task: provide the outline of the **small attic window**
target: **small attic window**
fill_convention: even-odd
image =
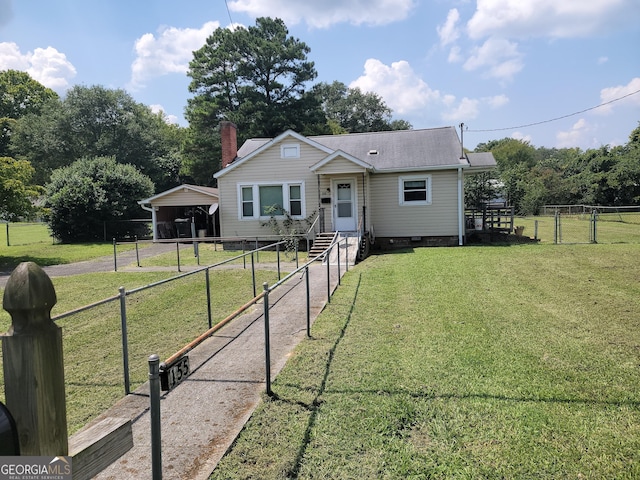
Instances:
[[[300,144],[281,144],[281,158],[300,158]]]
[[[374,149],[370,150],[369,149],[368,155],[378,155],[378,150]]]

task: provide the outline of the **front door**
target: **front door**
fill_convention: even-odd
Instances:
[[[355,181],[351,180],[333,180],[333,202],[334,206],[333,213],[333,223],[335,231],[355,231],[357,227],[355,192]]]

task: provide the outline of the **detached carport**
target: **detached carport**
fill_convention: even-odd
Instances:
[[[218,236],[220,231],[218,205],[219,199],[218,189],[216,188],[183,184],[144,200],[138,201],[142,208],[152,213],[153,235],[153,240],[163,239],[214,236]]]

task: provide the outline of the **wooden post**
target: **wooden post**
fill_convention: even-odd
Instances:
[[[34,262],[22,262],[12,273],[6,285],[3,300],[3,307],[12,316],[12,324],[9,330],[2,338],[3,363],[6,405],[15,420],[18,432],[21,454],[31,456],[68,456],[68,443],[62,341],[62,330],[51,319],[50,313],[57,300],[53,285],[47,274]]]

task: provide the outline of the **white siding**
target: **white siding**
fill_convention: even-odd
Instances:
[[[317,210],[318,196],[317,176],[310,171],[310,167],[323,159],[327,154],[302,142],[300,142],[300,158],[281,158],[280,143],[274,145],[250,160],[234,169],[218,179],[220,197],[221,235],[225,237],[270,235],[273,233],[266,227],[261,227],[259,219],[243,220],[239,218],[238,195],[237,184],[244,184],[298,182],[304,182],[305,210],[307,216]],[[282,141],[289,144],[293,142],[289,137]]]
[[[334,174],[352,174],[356,172],[360,173],[365,171],[365,169],[342,157],[337,157],[325,165],[318,169],[317,169],[315,173],[323,175]]]
[[[450,236],[458,234],[457,183],[457,170],[431,172],[432,203],[428,205],[399,205],[399,177],[406,175],[394,174],[376,174],[371,176],[370,201],[371,219],[376,236],[384,237],[439,236]]]

